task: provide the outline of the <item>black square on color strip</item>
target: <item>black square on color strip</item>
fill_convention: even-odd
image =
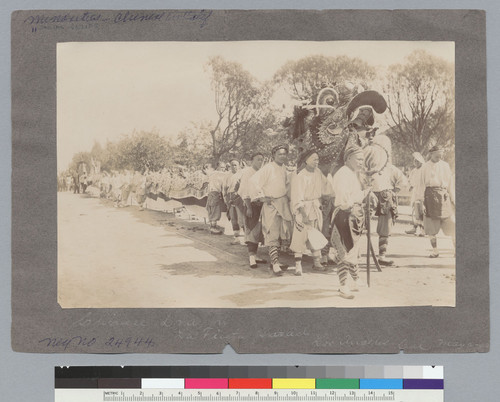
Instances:
[[[248,378],[270,378],[269,375],[268,371],[266,366],[249,366],[248,369]]]
[[[191,372],[192,372],[192,368],[187,366],[171,366],[170,369],[170,377],[168,378],[190,378]]]
[[[189,376],[185,378],[209,378],[210,374],[210,367],[208,366],[194,366],[190,368]]]
[[[213,366],[209,367],[209,377],[207,378],[228,378],[229,376],[229,367],[227,366]]]
[[[278,366],[269,366],[267,369],[268,374],[268,378],[287,378],[287,369],[286,367]]]
[[[111,378],[117,374],[116,370],[116,366],[72,366],[70,367],[55,367],[55,378],[93,378],[106,377]]]
[[[249,368],[245,366],[231,366],[233,367],[229,367],[229,373],[228,378],[252,378],[249,373]],[[253,378],[257,378],[258,377],[253,377]]]
[[[98,382],[97,378],[55,378],[55,389],[93,389],[98,388]]]

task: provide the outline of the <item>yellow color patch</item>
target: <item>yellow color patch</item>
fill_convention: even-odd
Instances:
[[[273,389],[315,389],[316,383],[316,379],[299,379],[287,378],[285,379],[273,379]]]

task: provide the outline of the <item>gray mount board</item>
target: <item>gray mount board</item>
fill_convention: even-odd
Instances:
[[[39,10],[13,12],[12,17],[12,190],[12,346],[15,351],[46,353],[220,353],[228,343],[239,353],[392,353],[485,352],[489,350],[488,211],[485,13],[477,10],[422,10],[228,11],[130,11]],[[456,109],[457,229],[457,288],[456,307],[425,307],[282,309],[61,309],[57,303],[56,108],[56,43],[61,42],[102,41],[225,41],[230,40],[409,40],[454,41],[456,54]],[[118,349],[110,339],[129,339],[130,347]]]

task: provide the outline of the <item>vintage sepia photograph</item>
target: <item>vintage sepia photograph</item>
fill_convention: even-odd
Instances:
[[[66,42],[57,44],[57,296],[61,308],[340,308],[456,305],[455,205],[455,43],[434,41],[232,41],[224,42]]]

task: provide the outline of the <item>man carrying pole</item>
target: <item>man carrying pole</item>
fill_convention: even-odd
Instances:
[[[336,172],[333,178],[333,192],[335,196],[335,210],[333,214],[333,227],[331,237],[331,247],[336,253],[336,258],[338,262],[338,273],[340,285],[339,293],[341,297],[348,299],[355,298],[351,291],[358,291],[357,283],[359,266],[358,261],[360,241],[365,219],[364,210],[362,204],[365,196],[358,174],[364,168],[364,154],[362,148],[354,144],[350,144],[345,148],[344,155],[345,164]],[[353,282],[350,289],[346,285],[349,272]]]

